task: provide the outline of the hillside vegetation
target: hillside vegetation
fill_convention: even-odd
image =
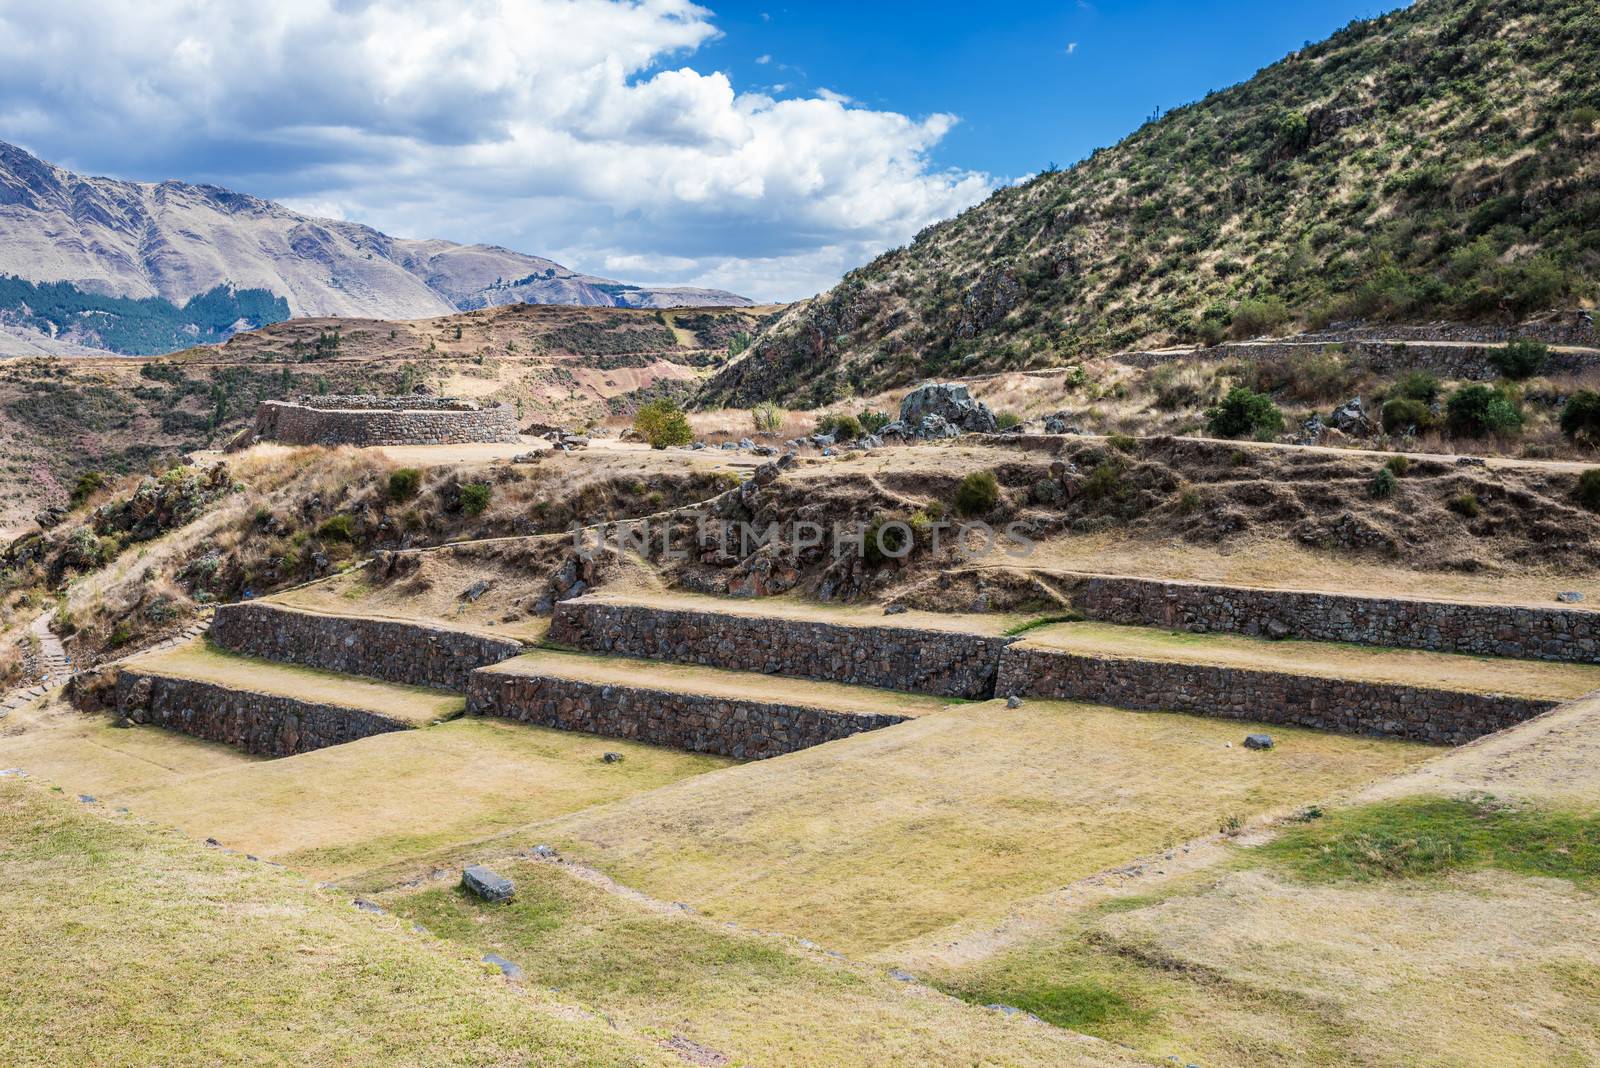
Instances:
[[[1351,26],[1259,72],[1253,79],[1171,112],[1067,171],[1046,170],[851,273],[834,289],[791,311],[707,388],[712,403],[777,398],[819,404],[927,376],[1057,365],[1089,353],[1140,346],[1213,341],[1341,320],[1516,319],[1593,300],[1600,257],[1600,83],[1600,11],[1583,0],[1421,0],[1405,10]]]

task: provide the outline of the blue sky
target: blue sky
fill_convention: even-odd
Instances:
[[[492,243],[551,257],[577,269],[642,283],[717,286],[762,299],[797,299],[828,287],[845,271],[1051,162],[1065,166],[1131,132],[1152,114],[1242,80],[1308,41],[1386,9],[1372,0],[1311,3],[1060,0],[1051,3],[825,2],[794,4],[708,0],[187,0],[129,4],[124,0],[0,0],[0,137],[72,169],[133,179],[206,181],[277,200],[311,214],[366,223],[396,236]]]
[[[1370,18],[1404,5],[1363,0],[1322,0],[1312,4],[1241,0],[1184,3],[1165,0],[957,3],[946,0],[841,3],[834,0],[790,5],[710,1],[723,37],[702,50],[703,62],[730,70],[741,84],[784,84],[791,93],[828,88],[871,106],[915,115],[949,111],[961,120],[931,154],[937,163],[1005,176],[1028,174],[1053,161],[1067,165],[1132,133],[1157,107],[1169,109],[1241,81],[1307,42],[1323,39],[1354,19]]]

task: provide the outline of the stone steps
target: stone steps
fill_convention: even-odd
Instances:
[[[791,679],[776,680],[764,674],[552,650],[541,650],[474,672],[468,685],[468,713],[747,759],[772,757],[942,710],[952,703],[944,699],[864,687]]]
[[[556,605],[548,640],[557,645],[583,651],[940,696],[980,700],[993,697],[1001,651],[1012,640],[993,631],[993,618],[868,616],[865,612],[805,607],[788,601],[779,606],[676,593],[659,599],[593,596],[564,601]]]
[[[133,723],[156,725],[263,756],[289,756],[392,731],[412,729],[451,718],[464,711],[464,698],[452,693],[347,676],[223,653],[200,642],[133,659],[120,666],[114,698],[119,715]]]
[[[315,612],[265,601],[254,601],[218,607],[211,628],[211,639],[221,649],[268,660],[411,685],[464,692],[471,671],[525,653],[527,646],[519,640],[424,622]]]

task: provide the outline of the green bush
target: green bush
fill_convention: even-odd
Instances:
[[[1423,402],[1425,404],[1431,404],[1438,399],[1441,389],[1441,383],[1437,376],[1427,371],[1410,371],[1396,381],[1393,395]]]
[[[398,503],[410,500],[419,492],[423,473],[418,468],[401,468],[392,472],[389,477],[387,487],[387,497],[393,502]]]
[[[876,434],[892,421],[889,415],[881,412],[870,410],[864,410],[859,413],[858,420],[863,431],[867,434]]]
[[[862,425],[856,417],[845,413],[835,413],[820,418],[816,425],[816,434],[830,435],[840,442],[851,441],[862,435]]]
[[[641,407],[634,417],[633,427],[653,449],[663,449],[674,446],[688,445],[693,439],[693,432],[681,407],[669,399],[663,398],[651,402]]]
[[[346,513],[342,513],[326,519],[317,529],[317,536],[325,541],[338,542],[349,542],[353,540],[354,534],[354,517]]]
[[[1578,479],[1575,496],[1582,505],[1592,511],[1600,512],[1600,468],[1593,468],[1584,472]]]
[[[1449,502],[1447,506],[1450,510],[1467,518],[1475,518],[1482,512],[1479,500],[1475,494],[1469,492],[1458,495]]]
[[[1138,448],[1138,439],[1130,435],[1118,433],[1112,433],[1107,435],[1106,441],[1109,446],[1124,453],[1133,453]]]
[[[997,430],[1004,431],[1019,426],[1024,422],[1021,416],[1012,411],[1000,411],[995,414]]]
[[[904,558],[911,538],[906,529],[911,523],[898,517],[890,516],[876,518],[866,529],[863,536],[862,550],[864,558],[871,566],[878,566],[892,560]]]
[[[1372,497],[1378,499],[1386,499],[1393,496],[1398,486],[1398,480],[1394,471],[1386,465],[1378,470],[1369,487],[1369,492]]]
[[[1446,408],[1447,424],[1452,435],[1464,437],[1481,437],[1493,434],[1514,434],[1522,428],[1523,416],[1518,402],[1506,390],[1473,383],[1457,390],[1449,398]]]
[[[1108,461],[1096,466],[1085,481],[1083,491],[1086,498],[1093,501],[1100,501],[1124,497],[1126,491],[1123,481],[1123,468],[1120,462]]]
[[[1403,434],[1413,429],[1420,431],[1430,427],[1434,421],[1433,413],[1426,403],[1409,397],[1393,397],[1385,402],[1381,409],[1381,420],[1384,430],[1391,434]]]
[[[481,515],[487,508],[491,502],[493,490],[490,484],[482,482],[463,484],[460,488],[460,499],[462,511],[467,515],[475,517]]]
[[[998,501],[999,491],[997,479],[991,471],[971,472],[963,478],[957,490],[955,501],[955,507],[960,514],[969,517],[987,514],[992,511]]]
[[[1543,372],[1549,364],[1549,351],[1546,345],[1536,341],[1516,340],[1492,352],[1490,356],[1491,361],[1504,377],[1515,380],[1530,378]]]
[[[1213,436],[1227,438],[1256,437],[1269,437],[1282,431],[1285,417],[1268,396],[1254,392],[1242,386],[1234,386],[1219,405],[1206,411],[1208,432]]]
[[[1580,390],[1569,399],[1560,416],[1560,428],[1564,435],[1576,442],[1600,443],[1600,393],[1592,390]]]
[[[108,481],[108,477],[105,473],[93,470],[84,472],[78,476],[70,497],[70,505],[75,508],[83,503],[91,496],[105,486]]]
[[[1388,458],[1385,463],[1384,468],[1391,472],[1397,477],[1404,477],[1409,471],[1411,463],[1410,458],[1404,455],[1396,455]]]
[[[1281,300],[1274,298],[1242,301],[1234,310],[1231,319],[1231,329],[1234,336],[1243,339],[1271,333],[1290,320],[1290,312]]]

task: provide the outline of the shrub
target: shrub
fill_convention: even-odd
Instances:
[[[1248,338],[1270,333],[1280,327],[1290,319],[1290,312],[1283,302],[1275,298],[1243,301],[1234,309],[1230,324],[1233,335],[1237,338]]]
[[[912,539],[907,528],[911,525],[908,521],[892,516],[876,518],[866,529],[863,535],[862,550],[864,558],[871,566],[878,566],[894,559],[903,559],[907,554],[908,544]]]
[[[1108,461],[1097,465],[1084,482],[1084,494],[1087,499],[1097,501],[1121,497],[1125,491],[1122,480],[1123,469],[1119,462]]]
[[[1491,361],[1504,377],[1515,380],[1530,378],[1543,372],[1549,364],[1549,351],[1546,345],[1537,341],[1515,340],[1503,347],[1495,350],[1490,355]]]
[[[1393,395],[1431,404],[1438,399],[1442,387],[1439,378],[1428,371],[1410,371],[1396,381]]]
[[[481,515],[487,508],[492,498],[492,485],[482,482],[463,484],[460,488],[460,498],[462,511],[469,516],[475,517]]]
[[[663,449],[673,446],[688,445],[693,439],[693,432],[681,407],[669,399],[663,398],[651,402],[641,407],[635,416],[633,427],[646,441],[652,449]]]
[[[1517,401],[1503,389],[1493,388],[1480,384],[1472,384],[1456,390],[1447,401],[1447,423],[1451,434],[1466,437],[1481,437],[1491,434],[1513,434],[1521,429],[1523,416]]]
[[[1369,492],[1372,497],[1378,499],[1385,499],[1394,495],[1398,485],[1398,480],[1394,471],[1387,465],[1378,470],[1369,487]]]
[[[957,511],[964,516],[977,516],[986,514],[993,510],[999,498],[999,489],[996,477],[991,471],[971,472],[963,478],[957,490],[955,504]]]
[[[890,416],[881,412],[870,410],[864,410],[859,413],[858,420],[865,434],[876,434],[891,421]]]
[[[108,480],[108,476],[101,472],[92,470],[81,473],[76,481],[70,497],[70,505],[75,508],[83,503],[91,496],[105,486]]]
[[[1563,434],[1573,441],[1585,441],[1591,443],[1600,443],[1600,393],[1592,390],[1580,390],[1569,399],[1560,416],[1560,427]]]
[[[1118,433],[1112,433],[1107,435],[1106,441],[1109,446],[1125,453],[1132,453],[1137,449],[1138,440],[1130,435]]]
[[[754,430],[759,433],[776,433],[781,427],[783,419],[783,411],[777,404],[771,401],[763,401],[755,406],[751,411],[751,417]]]
[[[841,442],[854,440],[862,435],[862,426],[857,417],[844,413],[826,415],[818,420],[816,426],[816,434],[829,435]]]
[[[1024,422],[1021,416],[1012,411],[1001,411],[996,414],[996,429],[1003,431],[1019,426]]]
[[[317,536],[325,541],[338,542],[349,542],[353,540],[354,534],[354,517],[346,513],[342,513],[326,519],[317,529]]]
[[[1600,468],[1593,468],[1584,472],[1577,481],[1576,498],[1582,505],[1592,511],[1600,511]]]
[[[1391,434],[1403,434],[1413,430],[1421,431],[1432,425],[1435,417],[1428,405],[1422,401],[1408,397],[1393,397],[1385,402],[1381,409],[1381,420],[1384,431]]]
[[[1404,455],[1396,455],[1388,458],[1385,463],[1384,468],[1391,472],[1397,477],[1404,477],[1409,471],[1411,462],[1409,457]]]
[[[1284,428],[1284,417],[1270,397],[1236,385],[1218,405],[1206,411],[1208,431],[1214,436],[1228,438],[1272,436]]]
[[[418,468],[402,468],[392,472],[389,477],[387,487],[387,496],[393,502],[398,503],[410,500],[416,496],[420,488],[423,473]]]
[[[1479,515],[1481,510],[1480,503],[1475,494],[1469,492],[1458,495],[1448,502],[1447,507],[1452,511],[1467,518],[1475,518]]]

